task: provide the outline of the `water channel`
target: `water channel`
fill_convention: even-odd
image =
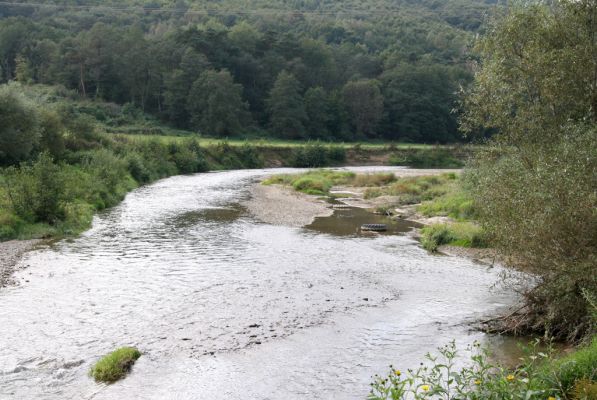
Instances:
[[[257,221],[240,204],[256,180],[280,170],[242,170],[172,177],[131,192],[121,204],[96,216],[92,228],[76,239],[60,241],[27,254],[16,277],[21,284],[0,289],[0,399],[335,399],[365,399],[372,374],[385,372],[390,363],[404,368],[417,366],[425,353],[454,339],[462,346],[488,337],[469,328],[472,320],[491,315],[512,302],[512,294],[492,287],[498,281],[499,269],[456,257],[430,255],[412,237],[399,233],[411,229],[402,225],[389,235],[360,235],[354,228],[364,217],[342,210],[303,229],[271,225]],[[98,357],[124,345],[136,346],[144,353],[127,378],[113,385],[96,384],[86,373]]]

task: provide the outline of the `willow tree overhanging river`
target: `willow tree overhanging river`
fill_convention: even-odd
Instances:
[[[461,258],[430,255],[408,236],[331,236],[306,229],[262,224],[238,205],[258,178],[281,170],[252,170],[201,174],[169,178],[134,191],[120,205],[97,216],[92,229],[76,239],[65,240],[28,254],[21,262],[28,265],[14,276],[22,285],[0,289],[0,398],[26,399],[364,399],[372,374],[385,372],[391,362],[406,367],[416,366],[426,352],[455,339],[461,344],[484,339],[483,333],[471,332],[467,324],[512,302],[512,294],[490,290],[500,271]],[[96,358],[123,345],[137,346],[144,354],[126,379],[110,386],[95,384],[86,373]]]

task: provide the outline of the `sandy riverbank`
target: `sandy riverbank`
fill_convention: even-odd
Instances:
[[[318,196],[307,195],[296,191],[291,188],[278,185],[264,185],[257,183],[251,187],[251,198],[243,204],[257,219],[270,224],[299,227],[311,224],[316,217],[329,216],[334,212],[332,206]],[[341,202],[353,207],[372,209],[392,202],[392,197],[384,196],[372,199],[364,199],[365,187],[351,187],[334,187],[331,192],[344,193],[348,197],[337,199]],[[458,173],[462,170],[456,169],[403,169],[391,171],[399,178],[406,177],[437,175],[450,172]],[[439,218],[426,218],[417,214],[414,207],[403,208],[403,218],[426,224],[437,223]]]
[[[332,215],[333,210],[329,204],[315,196],[308,195],[277,185],[266,186],[258,183],[251,186],[251,198],[242,204],[258,219],[269,224],[278,225],[300,227],[310,224],[316,217]]]
[[[42,241],[34,238],[33,240],[13,240],[4,242],[0,242],[0,288],[12,283],[11,277],[24,253],[32,249]]]

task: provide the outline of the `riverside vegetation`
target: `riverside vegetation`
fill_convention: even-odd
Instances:
[[[484,355],[473,355],[472,366],[458,371],[451,371],[454,348],[441,349],[442,359],[430,358],[431,366],[410,372],[403,380],[395,372],[374,382],[371,399],[433,398],[450,399],[566,399],[589,400],[597,398],[597,272],[597,190],[597,2],[593,0],[534,2],[514,2],[508,10],[490,23],[486,35],[478,41],[476,48],[479,63],[472,88],[465,96],[461,127],[469,136],[488,129],[497,132],[469,166],[469,187],[477,217],[490,244],[504,256],[507,264],[522,268],[535,277],[530,283],[527,275],[513,274],[505,279],[522,294],[523,303],[519,309],[504,318],[504,331],[518,333],[539,333],[545,337],[585,343],[568,357],[557,359],[539,352],[524,359],[521,366],[512,369],[490,364]]]
[[[434,147],[415,148],[388,146],[360,146],[333,145],[316,142],[299,144],[261,141],[247,142],[206,141],[191,135],[181,136],[134,136],[107,133],[112,128],[131,125],[160,126],[155,120],[126,107],[94,101],[81,102],[75,93],[60,88],[43,86],[29,87],[13,83],[0,87],[0,121],[0,163],[9,166],[0,170],[0,240],[19,238],[52,237],[75,234],[89,227],[93,212],[117,204],[131,189],[167,176],[221,169],[258,168],[268,165],[315,167],[345,163],[348,155],[355,154],[361,159],[371,154],[388,153],[405,154],[444,151]]]
[[[116,204],[132,188],[168,175],[226,168],[256,168],[276,159],[279,165],[314,167],[344,163],[343,159],[361,160],[378,150],[368,146],[286,145],[275,147],[247,143],[207,142],[188,136],[188,130],[221,138],[232,136],[343,141],[387,139],[433,143],[480,139],[484,143],[473,155],[462,178],[442,177],[436,184],[427,180],[401,181],[388,176],[362,177],[319,172],[288,183],[307,193],[326,194],[335,183],[372,179],[366,194],[372,198],[392,195],[400,206],[415,203],[422,214],[450,216],[456,223],[425,228],[423,242],[431,250],[444,243],[468,246],[488,245],[499,251],[506,263],[527,273],[506,276],[506,281],[522,294],[522,306],[502,319],[504,332],[535,335],[588,345],[561,362],[537,354],[551,370],[549,377],[569,368],[587,372],[549,380],[531,357],[518,369],[506,371],[475,358],[472,368],[441,379],[442,363],[427,371],[413,372],[405,382],[383,378],[400,389],[379,394],[380,398],[455,397],[445,387],[457,382],[461,398],[590,399],[595,389],[594,337],[597,324],[594,313],[597,291],[597,191],[597,0],[516,1],[495,10],[491,1],[400,2],[400,10],[385,2],[306,2],[298,12],[283,2],[268,0],[262,3],[274,13],[237,13],[226,10],[240,4],[235,0],[218,3],[211,12],[200,12],[206,3],[157,1],[140,12],[120,13],[107,1],[104,8],[63,5],[43,9],[27,2],[0,5],[0,81],[0,137],[0,239],[65,235],[88,228],[93,211]],[[457,166],[463,158],[451,149],[386,147],[391,164]],[[483,14],[493,8],[495,17],[483,25]],[[143,3],[131,0],[125,3],[132,8]],[[444,357],[451,358],[453,349],[444,349]],[[474,48],[466,46],[478,35]],[[343,17],[329,19],[330,11]]]
[[[450,173],[433,176],[422,176],[398,178],[392,173],[358,174],[347,172],[340,172],[322,169],[299,174],[276,175],[265,180],[264,184],[279,184],[289,186],[300,192],[313,195],[335,196],[329,193],[333,186],[341,185],[366,188],[363,195],[364,199],[388,198],[372,210],[391,215],[394,208],[408,206],[414,206],[415,211],[425,217],[448,217],[451,221],[443,223],[437,223],[424,227],[421,231],[423,247],[434,252],[440,245],[449,245],[467,247],[487,247],[487,242],[483,230],[475,220],[476,214],[472,197],[463,178],[454,173]]]
[[[467,350],[470,365],[460,369],[454,364],[459,352],[454,343],[441,347],[437,355],[427,354],[426,358],[427,364],[413,370],[402,371],[392,367],[387,376],[383,377],[377,376],[373,384],[368,400],[433,399],[486,400],[554,400],[561,399],[584,400],[593,400],[597,398],[597,337],[589,344],[564,357],[556,357],[553,350],[540,351],[537,346],[538,342],[533,343],[527,350],[518,367],[514,368],[506,368],[491,361],[491,353],[477,344]]]

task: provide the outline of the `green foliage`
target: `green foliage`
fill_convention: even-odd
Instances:
[[[356,135],[360,136],[364,135],[369,137],[373,136],[376,131],[377,125],[381,119],[383,112],[383,97],[380,90],[378,81],[372,80],[360,80],[358,81],[350,81],[342,88],[343,101],[346,106],[349,113]]]
[[[381,196],[398,196],[397,204],[416,204],[426,200],[430,200],[446,193],[454,188],[454,174],[441,174],[443,175],[422,176],[399,178],[392,182],[387,186],[370,188],[365,191],[365,198],[373,198]]]
[[[18,79],[22,83],[62,85],[89,99],[101,99],[149,113],[179,128],[193,128],[219,136],[238,134],[248,128],[229,109],[239,109],[262,130],[278,137],[298,137],[314,139],[352,139],[359,135],[435,143],[459,140],[455,122],[455,92],[471,80],[469,57],[464,50],[495,1],[456,0],[393,1],[294,2],[268,0],[248,5],[238,0],[178,2],[167,0],[153,1],[150,5],[164,12],[146,12],[138,0],[110,1],[97,6],[52,8],[36,4],[2,5],[0,12],[0,83]],[[281,103],[269,101],[281,70],[296,78],[298,90],[285,91],[290,97],[279,97]],[[115,123],[134,116],[123,114],[117,118],[105,112],[106,122]],[[226,83],[214,76],[228,70],[231,79]],[[209,86],[200,76],[210,73]],[[230,102],[222,101],[225,93],[230,95]],[[148,127],[134,127],[140,132]],[[165,12],[174,7],[178,12]],[[207,14],[197,11],[210,9]]]
[[[589,331],[592,323],[588,303],[582,293],[586,291],[594,296],[597,292],[597,282],[594,272],[597,250],[597,217],[594,211],[597,206],[597,198],[595,194],[597,167],[597,135],[595,129],[578,128],[565,133],[560,141],[548,147],[520,148],[510,148],[496,147],[477,162],[476,174],[472,176],[472,192],[482,224],[498,248],[505,254],[515,257],[518,265],[538,275],[541,283],[537,287],[524,289],[527,285],[523,282],[512,281],[528,293],[526,299],[533,312],[527,316],[527,329],[543,329],[559,337],[579,338]]]
[[[208,150],[210,157],[213,161],[212,166],[216,169],[230,169],[253,168],[259,168],[263,167],[264,161],[262,156],[256,147],[247,143],[240,146],[232,146],[227,142],[221,142],[213,146],[208,148]]]
[[[430,140],[441,143],[449,143],[459,140],[460,134],[457,129],[457,120],[452,105],[457,101],[458,84],[464,77],[462,70],[456,67],[441,65],[423,65],[416,67],[410,64],[402,64],[391,70],[385,71],[381,77],[382,91],[386,113],[382,122],[385,127],[384,131],[392,131],[395,137],[405,141],[418,142],[430,142]],[[432,160],[419,160],[416,154],[410,154],[414,163],[418,162],[428,166]],[[443,167],[457,166],[455,162],[448,165],[436,165]],[[398,163],[404,165],[405,161],[399,159]]]
[[[551,7],[541,3],[515,2],[506,15],[494,19],[489,27],[487,35],[477,43],[477,49],[483,66],[476,73],[476,80],[465,101],[465,113],[462,120],[462,127],[472,135],[480,129],[497,129],[500,133],[499,140],[510,145],[527,145],[548,144],[560,139],[562,127],[570,121],[591,120],[594,124],[597,120],[597,88],[595,84],[596,52],[595,34],[597,27],[595,0],[558,1]]]
[[[245,143],[237,149],[238,158],[243,167],[249,169],[262,168],[264,165],[264,161],[262,156],[259,152],[256,147],[249,144]]]
[[[463,160],[455,156],[455,151],[450,149],[435,148],[431,149],[411,149],[398,152],[391,156],[389,163],[390,165],[407,166],[417,168],[461,168],[464,164]]]
[[[267,102],[270,115],[270,126],[275,135],[279,137],[284,137],[292,139],[299,139],[305,136],[305,125],[307,118],[303,98],[301,94],[302,89],[299,81],[291,74],[283,70],[278,76],[271,91]]]
[[[317,141],[313,143],[309,142],[306,145],[294,148],[292,152],[292,156],[290,162],[290,166],[300,168],[318,168],[336,164],[340,164],[346,160],[346,151],[343,147],[337,146],[325,146]]]
[[[326,166],[328,163],[327,150],[323,145],[319,143],[309,144],[303,147],[295,149],[293,152],[293,159],[291,163],[292,167],[305,168],[317,168]]]
[[[438,247],[442,245],[451,245],[455,246],[479,248],[487,247],[488,242],[486,236],[481,227],[471,222],[457,222],[448,224],[435,224],[427,226],[421,229],[421,243],[424,248],[432,252],[437,251]]]
[[[129,177],[126,161],[112,153],[111,151],[102,149],[85,156],[82,163],[83,169],[92,179],[94,188],[91,200],[93,205],[99,209],[112,206],[122,200],[127,192],[136,186],[135,182]]]
[[[192,125],[202,133],[216,136],[237,135],[244,131],[249,119],[248,106],[242,99],[242,86],[233,82],[233,78],[227,70],[218,71],[208,70],[201,74],[198,79],[194,82],[187,99],[187,110],[191,117]]]
[[[472,134],[483,129],[498,131],[490,146],[476,156],[470,187],[480,220],[495,246],[519,266],[536,275],[539,283],[533,287],[524,280],[509,280],[524,294],[526,314],[518,317],[517,330],[537,331],[562,339],[577,340],[590,333],[594,327],[586,292],[594,299],[597,292],[597,279],[594,272],[597,261],[597,197],[595,193],[597,170],[597,87],[595,83],[597,66],[597,44],[594,39],[597,34],[596,4],[594,0],[556,2],[552,5],[519,3],[513,6],[506,15],[492,23],[487,36],[477,45],[482,67],[477,71],[475,84],[466,100],[462,127]]]
[[[300,178],[293,182],[292,186],[295,190],[303,192],[307,194],[316,195],[324,195],[331,189],[332,185],[332,181],[323,177],[311,176],[306,176]]]
[[[98,382],[112,383],[125,377],[141,354],[136,348],[128,347],[122,347],[103,357],[91,368],[89,374]]]
[[[475,206],[469,189],[465,189],[465,181],[456,178],[458,177],[454,174],[447,175],[449,180],[443,188],[439,188],[435,190],[436,195],[430,200],[425,201],[417,207],[417,211],[428,217],[441,216],[447,216],[460,221],[465,221],[475,219],[477,215]]]
[[[312,139],[326,139],[330,137],[330,133],[329,129],[332,118],[328,96],[325,90],[321,87],[317,87],[313,88],[309,88],[305,93],[304,100],[307,117],[306,126],[307,138]]]
[[[403,372],[391,366],[387,377],[376,376],[368,400],[438,399],[487,400],[539,400],[568,399],[571,393],[560,377],[565,360],[557,360],[551,348],[546,352],[538,351],[535,346],[527,350],[527,355],[521,359],[521,363],[518,367],[511,369],[490,361],[491,354],[486,350],[479,350],[479,345],[475,344],[474,348],[467,350],[470,354],[469,366],[458,369],[455,362],[458,354],[454,341],[450,344],[439,349],[439,355],[426,354],[427,364],[423,364],[417,369]],[[583,370],[572,379],[578,390],[593,390],[596,367],[594,362],[592,365],[583,365]],[[591,347],[574,352],[569,358],[574,360],[579,353],[590,352],[595,357],[597,348]]]
[[[580,348],[571,354],[563,357],[555,361],[552,367],[555,367],[555,372],[549,377],[566,393],[573,391],[576,382],[582,381],[597,382],[597,337],[593,337],[592,341],[586,346]],[[588,388],[588,390],[596,390],[593,388]],[[586,384],[582,386],[590,386]]]
[[[4,182],[6,193],[15,213],[20,219],[31,222],[45,221],[53,224],[64,217],[64,210],[62,205],[65,182],[59,166],[55,164],[50,156],[43,153],[34,164],[22,164],[19,168],[11,167],[6,170]]]
[[[28,159],[32,151],[39,141],[39,125],[32,105],[20,94],[16,85],[0,86],[0,165],[12,164],[20,162]]]

